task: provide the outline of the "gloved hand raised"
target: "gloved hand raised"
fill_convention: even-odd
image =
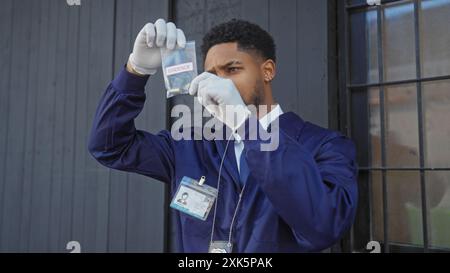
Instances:
[[[209,72],[204,72],[195,78],[191,83],[189,90],[189,95],[197,95],[198,101],[214,116],[229,127],[234,130],[240,127],[250,115],[250,111],[245,104],[240,94],[232,80],[219,77]]]
[[[164,19],[159,19],[154,23],[147,23],[138,34],[134,44],[133,52],[130,54],[128,63],[133,69],[140,74],[147,75],[153,75],[161,65],[161,58],[160,47],[166,47],[169,49],[175,49],[176,47],[185,48],[186,40],[184,33],[181,29],[177,29],[174,23],[170,22],[166,23]]]

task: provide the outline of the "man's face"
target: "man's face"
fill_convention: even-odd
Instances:
[[[208,50],[204,65],[206,71],[215,74],[220,77],[224,78],[231,79],[237,88],[244,102],[248,105],[254,104],[253,105],[258,106],[264,99],[263,77],[261,67],[261,59],[252,54],[239,50],[236,42],[224,43],[215,45]]]

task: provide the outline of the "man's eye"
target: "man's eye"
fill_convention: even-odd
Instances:
[[[241,68],[237,67],[229,67],[228,70],[228,72],[235,72],[239,70]]]

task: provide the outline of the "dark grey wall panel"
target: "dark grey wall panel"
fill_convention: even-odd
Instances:
[[[76,128],[77,116],[79,112],[78,99],[79,93],[77,88],[78,84],[79,47],[78,43],[81,31],[79,22],[80,16],[78,8],[72,9],[66,10],[67,22],[67,35],[66,50],[64,84],[63,88],[65,92],[64,101],[64,131],[63,136],[64,142],[63,149],[61,191],[61,201],[60,206],[61,216],[59,225],[58,246],[61,247],[67,242],[73,240],[72,234],[74,203],[75,171],[75,158],[77,151],[75,146],[76,140]]]
[[[22,251],[27,251],[29,242],[31,214],[31,208],[30,204],[32,195],[33,179],[33,167],[35,155],[34,154],[34,150],[36,131],[35,116],[36,118],[36,106],[37,92],[30,91],[30,87],[36,86],[38,81],[39,63],[40,63],[39,56],[40,32],[41,27],[40,18],[42,9],[39,3],[34,3],[30,10],[36,10],[31,14],[30,31],[30,37],[28,49],[29,53],[28,58],[29,58],[27,82],[28,89],[26,103],[26,124],[24,124],[25,131],[24,132],[25,137],[24,152],[24,173],[21,203],[20,241],[18,248]]]
[[[64,129],[65,119],[65,100],[66,92],[65,85],[67,78],[65,77],[66,70],[67,42],[69,33],[67,32],[68,24],[68,17],[69,9],[64,5],[58,5],[51,11],[57,14],[57,23],[54,27],[56,30],[55,57],[53,66],[55,67],[55,81],[54,85],[55,91],[53,95],[53,104],[54,120],[52,142],[53,143],[51,173],[50,204],[48,242],[48,249],[53,252],[58,250],[60,245],[59,238],[60,228],[60,224],[62,213],[61,208],[62,196],[61,192],[63,183],[63,167],[65,135]],[[57,236],[52,236],[54,234]]]
[[[271,7],[271,3],[274,3],[275,1],[265,0],[245,0],[241,2],[241,11],[240,18],[244,19],[257,24],[266,30],[270,32],[270,17],[269,15]],[[277,8],[272,6],[272,8]],[[278,3],[280,1],[276,1]]]
[[[59,0],[4,0],[0,12],[0,29],[2,36],[0,43],[0,122],[0,251],[67,252],[66,243],[73,240],[79,241],[83,252],[163,251],[165,223],[165,188],[163,184],[145,177],[107,169],[96,162],[87,152],[87,139],[96,106],[101,95],[113,77],[124,65],[132,48],[134,38],[145,23],[168,15],[168,1],[128,0],[109,0],[81,1],[81,6],[70,6]],[[152,78],[151,90],[147,90],[149,100],[136,125],[141,129],[156,132],[166,127],[166,114],[165,97],[161,75]]]
[[[35,115],[33,121],[36,127],[35,133],[33,137],[34,145],[33,150],[34,158],[31,166],[23,166],[26,168],[31,167],[32,176],[31,189],[31,196],[29,204],[29,224],[30,228],[28,234],[23,234],[27,241],[27,248],[31,251],[38,251],[39,249],[48,249],[48,237],[50,205],[51,170],[53,145],[52,147],[53,126],[55,117],[54,112],[54,103],[55,89],[52,84],[54,80],[53,76],[55,71],[54,65],[55,61],[53,52],[55,51],[56,37],[56,32],[53,28],[56,23],[56,17],[57,15],[49,0],[41,2],[40,27],[40,42],[38,47],[39,51],[39,69],[37,73],[38,78],[36,83],[31,83],[35,88],[28,90],[37,93]],[[15,107],[19,108],[20,103],[18,99],[17,101],[11,103]],[[17,17],[28,17],[29,15],[23,15],[21,10]],[[14,3],[26,5],[26,1],[19,1]],[[13,73],[16,73],[15,69],[11,69]],[[12,54],[18,49],[14,48]]]
[[[7,106],[8,112],[3,123],[7,126],[6,133],[5,150],[2,156],[6,157],[4,162],[2,210],[2,226],[1,241],[6,250],[12,250],[18,247],[20,239],[20,235],[17,228],[20,226],[21,210],[20,202],[23,185],[24,142],[25,138],[23,125],[26,121],[27,80],[23,80],[28,77],[28,65],[27,60],[30,29],[31,23],[30,24],[31,13],[29,8],[26,3],[13,1],[12,22],[13,26],[11,40],[11,48],[10,52],[11,56],[9,67],[10,71],[5,72],[9,74],[8,85],[5,91],[8,92]],[[23,13],[23,17],[17,16]]]
[[[164,245],[165,223],[165,208],[164,204],[165,196],[165,191],[164,184],[155,180],[136,174],[128,174],[127,231],[127,252],[134,252],[146,251],[155,252],[162,251]],[[164,88],[161,70],[156,75],[152,76],[146,87],[147,101],[144,109],[141,113],[136,121],[136,127],[145,130],[155,133],[166,127],[166,106],[165,88]],[[128,55],[131,51],[134,40],[141,28],[148,22],[154,22],[159,18],[163,18],[167,19],[169,6],[167,1],[158,1],[134,0],[132,6],[132,10],[130,38],[130,49],[121,52],[126,52],[126,56],[121,59],[117,58],[115,60],[123,65],[127,61]],[[129,1],[123,1],[123,5],[129,5]],[[121,21],[117,21],[117,25],[120,25]],[[119,7],[116,12],[121,12]]]
[[[298,99],[300,91],[298,88],[300,76],[298,74],[298,63],[293,61],[297,59],[299,45],[297,35],[297,6],[303,1],[289,0],[277,2],[276,7],[271,6],[269,15],[270,25],[269,30],[276,42],[277,50],[277,69],[276,76],[273,82],[273,92],[276,99],[280,104],[284,111],[293,111],[299,114]]]
[[[142,176],[111,170],[99,165],[87,152],[87,137],[98,100],[109,82],[125,64],[137,33],[145,23],[169,16],[169,0],[109,0],[81,1],[81,6],[69,6],[62,0],[3,0],[0,12],[0,96],[0,218],[0,251],[66,252],[66,242],[73,240],[79,241],[84,252],[162,251],[165,246],[166,224],[168,209],[165,201],[167,188],[162,183]],[[199,50],[203,34],[212,26],[235,17],[246,19],[259,24],[273,35],[277,44],[277,76],[273,83],[275,97],[285,111],[294,111],[306,119],[322,125],[328,126],[329,55],[328,42],[327,1],[263,0],[174,0],[172,13],[178,26],[184,30],[188,39],[194,39],[197,43],[199,69],[203,69],[202,57]],[[148,102],[136,122],[137,127],[154,133],[166,127],[168,115],[162,76],[160,72],[151,78],[146,90]],[[171,106],[182,102],[192,106],[192,96],[179,96],[168,100]]]
[[[3,222],[4,208],[4,197],[6,194],[6,159],[7,143],[9,112],[10,81],[11,55],[12,40],[13,2],[12,0],[5,0],[0,11],[0,32],[2,36],[0,40],[0,65],[0,91],[0,136],[0,222]],[[4,227],[0,223],[0,245],[3,241],[3,231]]]
[[[297,7],[297,33],[298,45],[297,49],[298,81],[298,89],[299,93],[298,100],[298,111],[305,119],[316,123],[324,127],[328,127],[328,42],[328,9],[329,1],[324,0],[318,1],[299,1]]]
[[[74,168],[72,222],[72,239],[80,242],[82,246],[82,251],[85,251],[84,246],[85,242],[84,237],[84,219],[85,205],[84,198],[87,188],[86,180],[89,173],[92,174],[92,171],[86,169],[86,160],[88,160],[88,156],[85,150],[87,134],[86,129],[88,125],[87,101],[89,68],[88,64],[89,60],[89,42],[91,18],[96,15],[91,15],[91,9],[85,6],[75,7],[79,13],[79,28],[77,46],[78,46],[77,53],[78,60],[76,77],[77,81],[75,82],[76,88],[76,98],[75,102],[77,107],[75,121],[75,147]]]

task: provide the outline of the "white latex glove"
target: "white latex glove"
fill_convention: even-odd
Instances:
[[[214,116],[229,127],[234,130],[240,127],[250,115],[250,111],[246,106],[232,80],[219,77],[209,72],[204,72],[198,76],[191,82],[189,90],[189,95],[197,95],[198,101]]]
[[[140,31],[135,41],[133,51],[129,57],[129,62],[132,68],[137,72],[144,75],[152,75],[156,73],[158,68],[161,67],[161,58],[160,47],[166,47],[169,49],[175,49],[176,46],[184,48],[186,43],[186,39],[184,33],[181,29],[177,29],[174,23],[170,22],[166,23],[164,19],[159,19],[154,23],[147,23]]]

